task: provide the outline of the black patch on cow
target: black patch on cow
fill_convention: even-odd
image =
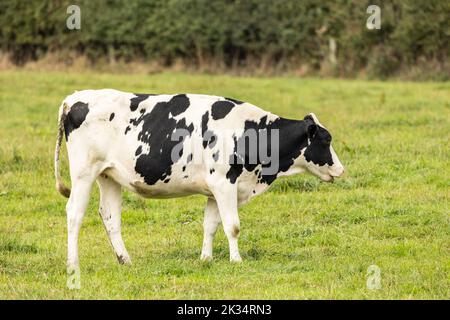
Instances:
[[[215,171],[215,169],[213,168],[210,169],[210,174],[214,173]]]
[[[112,121],[114,119],[115,115],[115,113],[111,113],[109,120],[110,121]]]
[[[211,115],[214,120],[218,120],[226,117],[229,112],[235,107],[235,104],[229,101],[227,101],[221,100],[214,103],[211,108]]]
[[[230,101],[236,104],[242,104],[245,102],[242,102],[242,101],[227,97],[225,97],[225,99]]]
[[[145,100],[150,96],[154,94],[136,94],[136,93],[133,95],[137,96],[130,99],[130,110],[133,111],[137,110],[138,107],[141,102]]]
[[[130,126],[127,126],[124,133],[126,135],[128,132],[129,130],[130,132],[131,128]]]
[[[201,127],[202,137],[203,137],[208,128],[209,116],[209,110],[202,115]]]
[[[202,116],[201,127],[201,131],[203,142],[203,148],[206,148],[207,144],[207,142],[205,139],[205,133],[207,132],[208,126],[209,117],[209,113],[207,110]]]
[[[201,127],[202,137],[203,141],[202,142],[203,148],[206,148],[208,146],[211,148],[213,148],[216,142],[217,138],[213,131],[212,131],[208,129],[209,115],[209,111],[208,111],[202,116]]]
[[[85,120],[87,115],[89,111],[88,104],[79,101],[73,104],[70,109],[64,120],[64,128],[66,137],[66,141],[67,141],[69,136],[72,131],[80,127]]]
[[[187,125],[185,118],[177,120],[172,117],[183,113],[189,107],[190,101],[186,95],[177,95],[167,102],[158,102],[149,113],[142,114],[137,118],[131,121],[134,126],[139,126],[142,122],[142,128],[138,135],[138,140],[148,145],[150,150],[148,154],[141,154],[136,161],[135,171],[143,177],[146,184],[151,185],[156,183],[160,180],[165,181],[171,174],[174,161],[171,157],[172,151],[186,136],[181,136],[178,141],[172,141],[171,135],[178,130],[184,130],[177,132],[192,134],[194,128],[193,124]],[[181,149],[178,156],[182,156],[184,150]]]
[[[141,154],[142,152],[142,146],[139,146],[135,152],[135,156],[137,156]]]
[[[192,162],[193,156],[193,155],[191,152],[187,157],[187,162],[188,164],[191,160]]]
[[[213,131],[208,130],[205,133],[204,137],[203,135],[203,148],[206,148],[208,145],[211,150],[214,147],[217,141],[217,138]]]
[[[242,174],[243,170],[243,165],[237,164],[232,164],[229,170],[226,174],[226,178],[229,179],[230,182],[234,184],[239,176]]]
[[[215,152],[212,156],[214,161],[217,162],[219,158],[219,151]]]
[[[329,165],[329,166],[333,165],[332,155],[330,149],[331,139],[332,139],[330,134],[327,130],[320,126],[316,126],[313,137],[310,137],[310,143],[304,152],[304,156],[306,160],[320,166]]]
[[[164,183],[168,183],[170,180],[170,178],[168,178],[164,180]]]
[[[212,149],[215,145],[217,141],[217,138],[215,134],[212,134],[209,139],[208,142],[209,149],[210,148]]]
[[[234,154],[230,156],[230,168],[226,175],[231,183],[235,183],[237,179],[242,173],[244,168],[250,172],[260,165],[263,170],[263,172],[255,171],[255,173],[258,177],[258,182],[270,184],[276,179],[277,173],[287,171],[292,165],[295,159],[301,154],[301,150],[307,146],[307,133],[304,121],[300,121],[278,118],[273,121],[267,121],[267,116],[263,116],[258,122],[252,121],[246,121],[244,125],[244,133],[250,130],[255,131],[257,139],[256,150],[257,154],[253,157],[249,156],[251,151],[249,142],[245,133],[238,139],[234,138]],[[263,174],[264,168],[270,168],[270,163],[263,163],[260,157],[259,142],[261,130],[267,130],[267,135],[268,149],[265,153],[271,156],[271,133],[273,129],[277,129],[279,134],[279,165],[278,172],[273,174]],[[239,145],[245,144],[244,150],[237,150]],[[249,163],[256,159],[255,163]]]

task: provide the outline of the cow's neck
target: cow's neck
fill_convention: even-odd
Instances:
[[[279,137],[279,142],[278,146],[279,150],[279,164],[278,173],[274,175],[268,175],[265,180],[269,184],[273,182],[277,177],[282,176],[290,175],[302,172],[301,168],[295,168],[294,165],[295,160],[300,156],[302,149],[306,147],[308,142],[304,120],[293,120],[282,118],[276,120],[270,125],[270,129],[278,129]]]
[[[306,126],[303,120],[292,120],[280,118],[284,120],[283,121],[280,126],[279,131],[279,136],[280,142],[279,146],[280,150],[280,172],[284,172],[288,171],[292,167],[294,160],[298,158],[301,154],[301,150],[305,148],[308,144],[308,140],[306,132]]]

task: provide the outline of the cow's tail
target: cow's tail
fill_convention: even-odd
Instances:
[[[54,165],[56,184],[56,188],[58,192],[67,198],[69,198],[70,194],[70,188],[66,187],[62,181],[60,173],[60,169],[59,160],[61,146],[64,135],[64,121],[66,116],[66,112],[69,107],[64,101],[59,110],[58,125],[58,133],[55,151],[54,160]]]

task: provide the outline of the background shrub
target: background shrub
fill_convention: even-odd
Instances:
[[[8,53],[14,63],[19,64],[38,59],[50,52],[75,52],[88,57],[90,61],[157,61],[167,67],[181,60],[186,66],[201,67],[206,66],[222,68],[254,68],[289,71],[305,66],[313,72],[318,72],[330,64],[330,53],[329,44],[331,39],[337,43],[336,59],[331,68],[334,74],[340,76],[352,76],[365,71],[372,77],[384,78],[409,69],[413,66],[421,66],[424,78],[430,74],[441,79],[449,79],[448,45],[450,36],[450,2],[443,0],[405,0],[375,1],[340,0],[336,1],[290,0],[125,0],[77,1],[82,13],[82,28],[78,32],[66,29],[67,7],[73,1],[59,0],[28,1],[24,0],[2,0],[0,4],[0,47],[3,53]],[[365,10],[369,4],[378,4],[381,8],[381,30],[368,30],[365,26],[368,15]]]

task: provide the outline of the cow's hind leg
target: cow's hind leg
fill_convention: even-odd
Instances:
[[[93,182],[94,182],[95,178],[92,179],[86,176],[81,178],[72,179],[72,188],[70,196],[66,206],[67,218],[68,240],[67,272],[69,276],[67,284],[70,289],[79,289],[79,268],[78,245],[78,238],[81,225],[88,203]]]
[[[212,260],[213,246],[213,240],[219,224],[220,222],[220,217],[219,212],[216,201],[209,197],[205,208],[204,221],[203,225],[204,229],[204,236],[201,256],[201,260],[207,261]]]
[[[100,175],[97,180],[100,190],[100,200],[99,213],[103,221],[103,223],[110,241],[118,260],[122,264],[131,264],[131,260],[124,244],[121,233],[121,206],[122,202],[121,187],[118,183],[103,175]]]

